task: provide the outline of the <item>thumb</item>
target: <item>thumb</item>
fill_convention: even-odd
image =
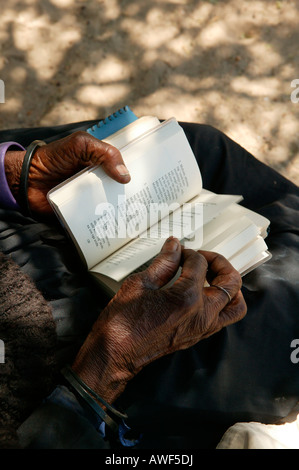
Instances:
[[[173,237],[169,237],[165,242],[160,253],[154,260],[150,266],[144,271],[144,275],[143,282],[148,287],[152,289],[158,289],[166,285],[175,275],[180,265],[181,255],[181,246],[179,240]]]
[[[116,181],[120,183],[126,184],[131,180],[130,175],[119,150],[115,147],[103,141],[100,141],[92,136],[88,136],[87,144],[88,143],[87,151],[89,158],[89,162],[95,164],[100,164],[103,168],[107,175]]]
[[[116,181],[124,184],[129,182],[131,178],[130,179],[130,174],[124,162],[120,152],[117,148],[105,143],[101,143],[104,144],[103,153],[101,159],[101,164],[107,175]]]

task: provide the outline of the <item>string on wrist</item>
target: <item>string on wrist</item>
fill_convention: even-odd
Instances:
[[[28,147],[25,154],[23,162],[20,176],[19,193],[19,202],[22,209],[23,213],[30,216],[31,214],[28,198],[28,180],[30,165],[36,149],[47,144],[43,141],[39,140],[34,140]]]
[[[119,422],[120,420],[128,418],[127,414],[121,412],[117,410],[111,405],[108,403],[86,384],[85,385],[84,381],[68,366],[61,371],[63,375],[67,381],[71,386],[79,395],[92,409],[97,415],[101,419],[109,426],[110,430],[116,433],[118,430]],[[98,402],[100,402],[107,410],[107,412],[100,406]],[[109,413],[113,414],[113,418],[108,414]]]

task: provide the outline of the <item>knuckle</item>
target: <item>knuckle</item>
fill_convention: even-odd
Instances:
[[[184,248],[184,251],[185,255],[191,256],[194,260],[203,264],[207,267],[208,265],[208,263],[205,257],[198,251],[188,248]]]
[[[141,284],[141,278],[140,274],[135,273],[133,274],[132,274],[123,282],[122,287],[124,287],[128,289],[133,289],[139,287]]]
[[[238,271],[237,271],[234,269],[231,273],[231,278],[232,282],[236,289],[241,289],[242,285],[242,278]]]
[[[238,321],[245,317],[247,313],[247,305],[241,292],[240,290],[233,300],[231,307],[232,314],[236,322],[237,321]]]
[[[231,273],[235,273],[238,274],[238,273],[231,264],[226,257],[219,253],[214,253],[215,257],[215,261],[217,264],[217,265],[225,267],[225,269],[227,268]]]
[[[203,255],[199,254],[200,256],[200,260],[202,264],[204,264],[205,269],[207,270],[208,268],[208,263],[206,259]]]
[[[88,147],[88,140],[89,134],[83,131],[77,131],[73,134],[72,134],[70,138],[71,148],[74,149],[74,153],[76,157],[83,160],[84,162],[87,158],[86,151]]]
[[[242,319],[247,313],[247,305],[244,298],[242,294],[239,297],[239,304],[238,309],[239,307],[239,313]]]
[[[213,258],[213,259],[218,260],[222,262],[224,262],[228,260],[221,254],[217,252],[211,251],[210,253]]]
[[[153,282],[159,282],[165,285],[165,279],[167,279],[174,275],[177,270],[177,266],[178,264],[176,259],[172,259],[169,257],[163,256],[158,256],[154,261],[147,269],[145,272],[145,275],[150,276]]]
[[[88,134],[86,132],[82,131],[77,131],[73,133],[71,137],[76,143],[84,140],[85,141],[88,136]]]
[[[121,154],[119,150],[115,147],[109,144],[105,144],[106,146],[105,150],[104,151],[105,154],[108,159],[113,159],[122,157],[121,156]]]
[[[183,311],[188,311],[198,305],[200,296],[199,293],[199,289],[195,285],[195,284],[190,282],[185,284],[183,289],[172,289],[171,293],[173,297],[173,302],[177,307],[179,309]]]
[[[222,265],[227,265],[231,266],[231,265],[226,257],[221,254],[217,252],[213,252],[213,250],[210,254],[213,260],[213,263],[217,263],[217,265],[224,266]],[[233,266],[232,269],[234,269]]]
[[[123,282],[121,288],[116,295],[119,296],[126,297],[128,294],[132,299],[139,295],[140,295],[140,291],[143,289],[143,285],[141,276],[138,274],[132,274]]]
[[[206,258],[200,253],[198,251],[194,251],[193,253],[194,267],[195,265],[196,269],[199,269],[207,271],[208,267],[208,262]],[[191,249],[190,251],[192,251]]]

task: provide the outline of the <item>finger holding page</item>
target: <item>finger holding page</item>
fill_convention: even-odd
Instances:
[[[213,303],[217,302],[222,307],[218,318],[218,325],[219,329],[241,320],[245,315],[247,311],[247,307],[241,291],[242,284],[242,280],[240,275],[224,257],[216,253],[204,251],[201,251],[202,255],[207,259],[209,266],[207,276],[210,286],[205,288],[205,294],[208,302]]]
[[[217,253],[205,251],[199,251],[206,259],[208,263],[207,279],[210,285],[217,286],[220,292],[222,287],[226,290],[232,300],[241,288],[242,284],[242,279],[240,275],[229,262],[226,258],[221,255]],[[226,303],[228,299],[228,295],[223,290],[222,293],[226,301]],[[208,287],[207,292],[208,294],[210,291]]]
[[[98,164],[102,166],[107,175],[118,182],[124,184],[129,182],[131,178],[128,170],[125,164],[121,154],[119,150],[115,147],[105,142],[97,140],[91,136],[88,136],[86,153],[89,157],[89,161],[94,164]]]

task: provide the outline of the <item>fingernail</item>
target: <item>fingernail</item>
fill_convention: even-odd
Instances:
[[[180,245],[179,240],[171,236],[165,242],[163,246],[162,250],[169,251],[177,251]]]
[[[117,170],[120,176],[128,176],[130,174],[128,170],[125,165],[121,164],[120,164],[116,166],[116,170]]]

